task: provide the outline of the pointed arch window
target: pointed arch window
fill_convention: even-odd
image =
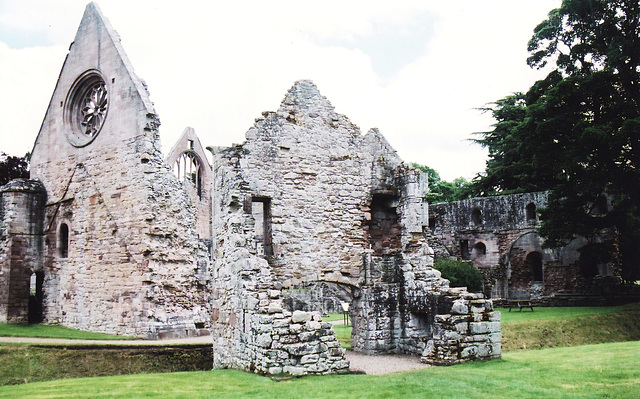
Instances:
[[[191,182],[195,187],[199,198],[202,198],[202,163],[197,155],[192,151],[186,151],[179,156],[174,165],[174,173],[180,182]]]

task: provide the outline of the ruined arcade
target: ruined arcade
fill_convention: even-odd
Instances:
[[[349,301],[353,328],[353,349],[366,353],[410,353],[434,365],[500,357],[500,318],[489,299],[450,286],[432,266],[434,253],[422,232],[429,221],[427,204],[423,202],[427,177],[403,162],[376,128],[364,134],[346,117],[339,114],[311,81],[296,81],[275,112],[265,112],[247,132],[243,145],[204,148],[194,130],[188,127],[166,157],[160,152],[159,121],[144,82],[135,75],[118,36],[93,2],[87,8],[62,70],[31,155],[31,181],[14,181],[0,189],[0,322],[28,322],[30,312],[44,322],[86,330],[158,338],[212,334],[215,367],[232,367],[262,373],[303,375],[347,372],[349,365],[329,323],[321,321],[321,308],[299,310],[293,304],[298,291],[328,286]]]

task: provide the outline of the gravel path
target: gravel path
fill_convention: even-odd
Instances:
[[[346,357],[350,362],[350,370],[354,372],[363,372],[370,375],[376,375],[387,374],[402,371],[416,370],[428,367],[430,366],[420,362],[419,357],[406,355],[366,355],[351,351],[346,351]]]

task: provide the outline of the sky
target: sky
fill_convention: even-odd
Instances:
[[[263,111],[276,111],[285,94],[296,80],[311,79],[340,113],[345,115],[365,133],[376,126],[405,161],[427,165],[437,170],[443,179],[472,178],[485,169],[486,150],[471,141],[474,132],[489,131],[494,120],[478,109],[514,92],[525,91],[548,72],[530,69],[526,64],[526,47],[534,29],[561,0],[467,0],[378,1],[342,0],[307,1],[103,0],[96,3],[117,32],[137,75],[146,82],[162,124],[160,130],[163,151],[166,155],[187,125],[194,128],[204,146],[226,146],[244,141],[245,133]],[[61,68],[84,11],[87,0],[0,0],[0,151],[20,156],[31,150],[46,111]]]

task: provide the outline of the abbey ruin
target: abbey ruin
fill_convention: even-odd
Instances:
[[[347,117],[339,114],[311,81],[295,81],[277,110],[263,113],[246,133],[246,142],[230,147],[203,146],[194,129],[187,128],[168,154],[160,153],[159,120],[144,82],[136,76],[118,36],[93,2],[87,8],[63,66],[30,159],[31,180],[15,180],[0,188],[0,322],[58,324],[83,330],[131,335],[153,339],[210,334],[216,367],[231,367],[261,373],[303,375],[347,372],[349,367],[331,324],[322,320],[322,313],[339,310],[341,303],[348,304],[353,326],[353,349],[367,354],[408,353],[436,366],[500,357],[500,314],[493,311],[493,299],[541,299],[563,304],[588,303],[620,276],[617,264],[591,264],[580,256],[581,238],[563,248],[547,249],[538,235],[538,211],[546,205],[547,193],[531,193],[469,200],[428,206],[423,200],[427,190],[426,176],[402,161],[378,129],[363,134]],[[473,261],[485,276],[484,294],[451,287],[433,267],[434,257],[452,257]]]

